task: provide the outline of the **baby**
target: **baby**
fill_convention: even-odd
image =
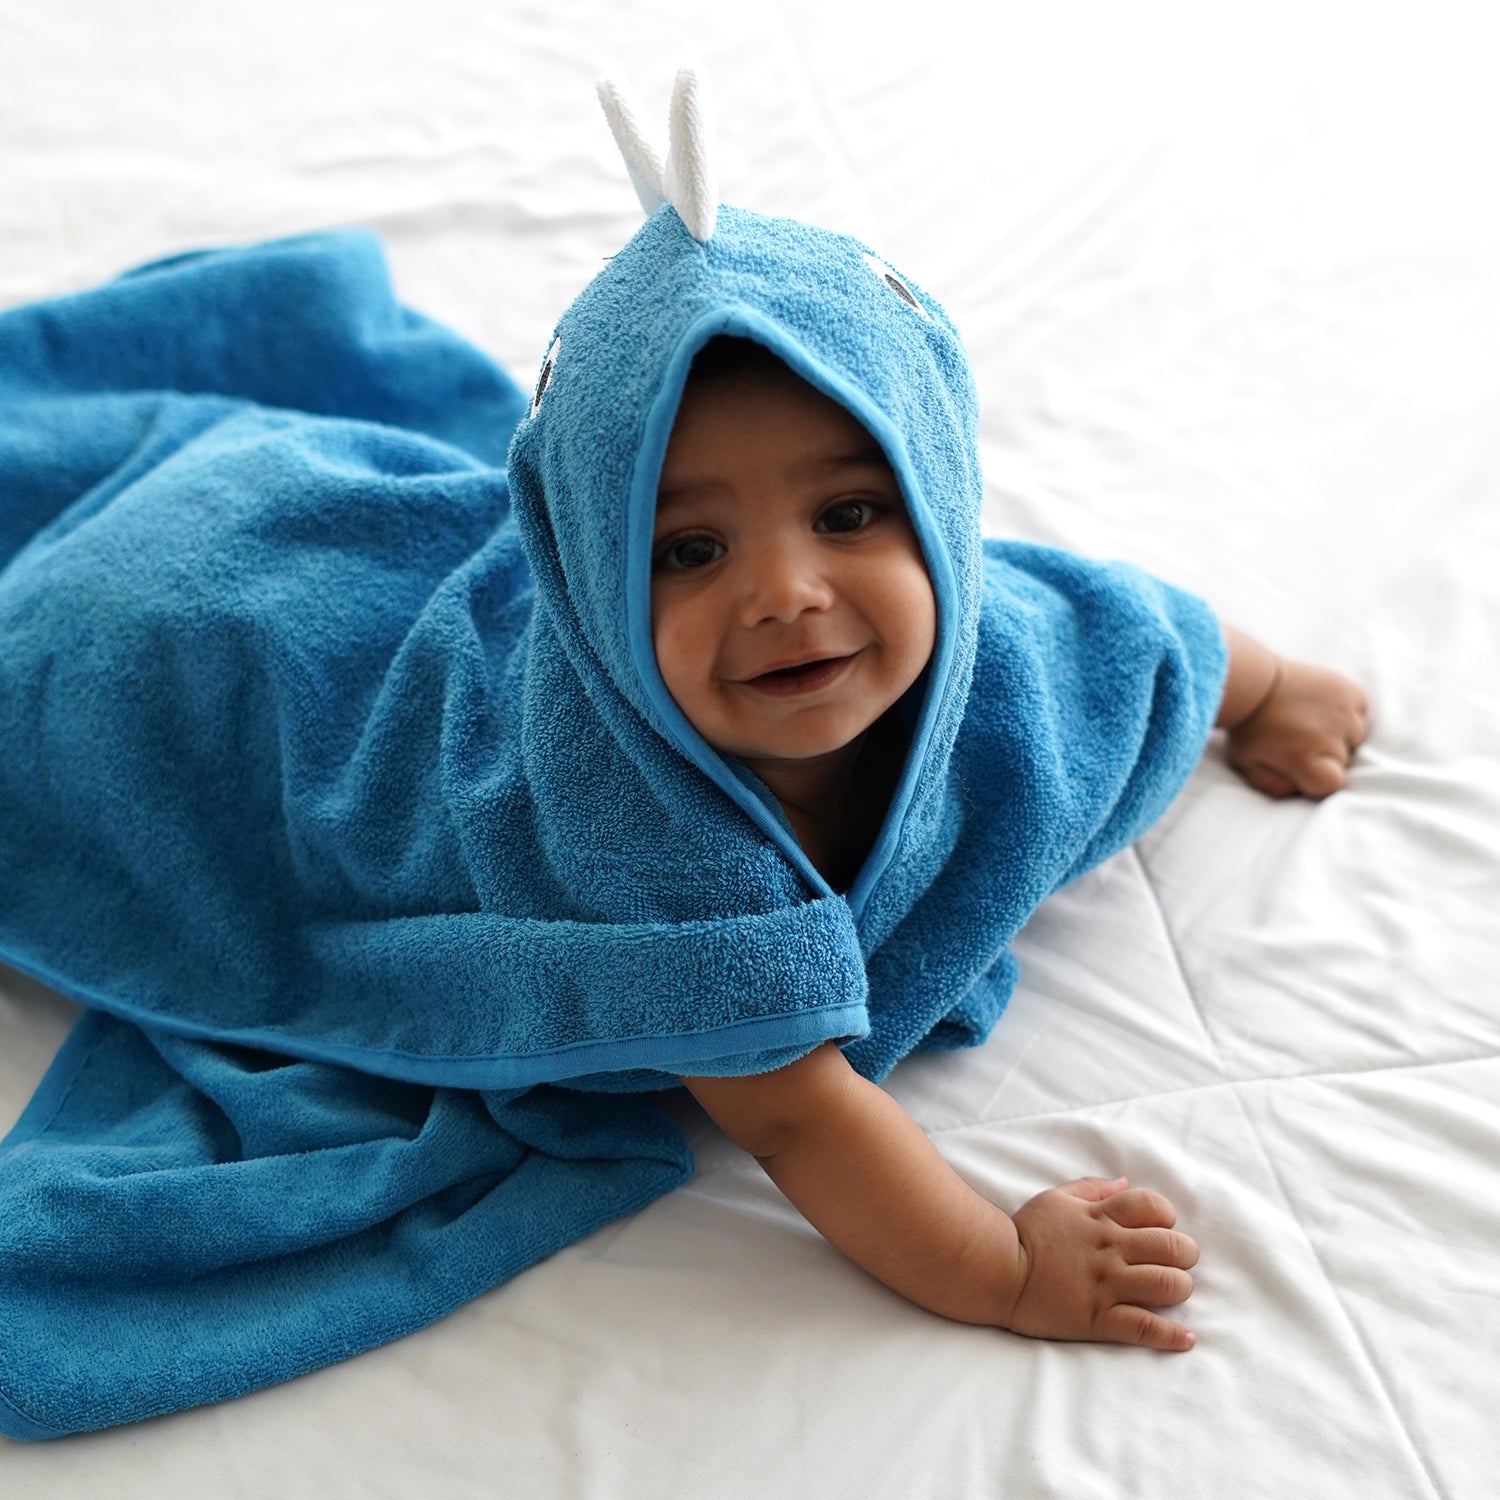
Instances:
[[[896,478],[879,445],[852,415],[754,342],[717,337],[695,359],[661,467],[652,552],[651,625],[659,672],[678,707],[711,747],[744,763],[773,793],[810,860],[836,890],[847,890],[873,846],[902,767],[907,738],[896,706],[927,666],[937,636],[935,595]],[[1157,1312],[1189,1298],[1198,1251],[1162,1195],[1119,1179],[1083,1178],[1037,1195],[1011,1218],[962,1182],[903,1108],[853,1069],[831,1041],[789,1065],[745,1077],[684,1077],[695,1099],[833,1245],[897,1292],[938,1314],[1038,1337],[1105,1340],[1179,1351],[1193,1347],[1193,1332]],[[1229,667],[1216,724],[1227,731],[1229,762],[1263,793],[1321,798],[1338,790],[1365,731],[1366,698],[1336,672],[1281,659],[1247,635],[1228,628]]]

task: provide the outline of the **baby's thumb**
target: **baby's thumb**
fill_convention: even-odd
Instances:
[[[1305,796],[1312,799],[1321,799],[1343,788],[1347,779],[1343,763],[1330,753],[1312,757],[1298,781],[1298,790]]]
[[[1129,1183],[1127,1178],[1106,1179],[1099,1177],[1083,1177],[1061,1185],[1059,1190],[1087,1201],[1094,1202],[1101,1201],[1127,1188]]]

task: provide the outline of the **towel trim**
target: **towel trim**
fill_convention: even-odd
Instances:
[[[411,1083],[484,1090],[528,1087],[599,1074],[643,1070],[673,1074],[714,1071],[729,1059],[775,1052],[778,1063],[793,1060],[786,1053],[809,1050],[825,1042],[855,1040],[870,1034],[869,1016],[864,998],[784,1013],[747,1018],[697,1030],[613,1040],[587,1040],[533,1051],[434,1055],[397,1049],[376,1049],[310,1039],[266,1028],[217,1028],[166,1016],[90,989],[29,960],[0,950],[0,960],[77,1002],[151,1030],[202,1040],[249,1047],[308,1061],[330,1063]],[[92,1043],[86,1014],[69,1034],[36,1094],[0,1149],[40,1133],[62,1102]]]

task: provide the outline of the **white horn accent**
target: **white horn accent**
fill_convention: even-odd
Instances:
[[[608,78],[601,78],[596,85],[597,94],[641,205],[648,217],[667,201],[664,172],[658,154],[640,128],[634,102],[622,85]]]
[[[667,199],[672,203],[692,236],[702,244],[714,233],[719,202],[717,178],[711,153],[712,98],[705,73],[685,67],[678,72],[674,85],[669,122],[670,142],[664,178]]]

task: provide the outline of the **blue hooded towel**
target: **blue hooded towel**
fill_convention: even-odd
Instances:
[[[563,315],[529,401],[483,354],[394,302],[378,244],[362,233],[320,235],[157,262],[94,291],[0,314],[0,958],[88,1006],[0,1154],[0,1433],[30,1440],[101,1427],[255,1390],[403,1335],[684,1180],[691,1155],[652,1094],[685,1075],[763,1072],[832,1039],[874,1080],[915,1049],[974,1045],[990,1033],[1015,981],[1007,945],[1037,903],[1156,819],[1196,762],[1219,701],[1225,652],[1205,605],[1136,571],[1021,543],[980,541],[975,397],[959,339],[938,304],[850,238],[724,206],[702,240],[665,204]],[[850,890],[829,889],[763,784],[700,740],[665,691],[650,648],[649,559],[657,473],[691,358],[718,333],[756,340],[855,415],[880,442],[899,480],[938,597],[938,646],[908,704],[910,752],[882,832]]]

